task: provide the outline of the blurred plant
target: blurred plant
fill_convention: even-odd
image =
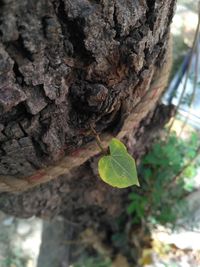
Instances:
[[[28,260],[21,250],[20,249],[16,249],[9,252],[11,253],[8,254],[6,258],[4,258],[0,259],[0,266],[3,267],[26,267],[27,265],[27,260]]]
[[[163,267],[180,267],[175,263],[163,263]]]
[[[197,134],[193,133],[187,140],[180,139],[179,140],[175,134],[171,134],[168,139],[168,141],[161,141],[154,144],[150,152],[143,157],[139,170],[139,174],[142,186],[141,189],[133,190],[129,195],[130,202],[127,208],[127,213],[132,216],[133,223],[139,223],[143,222],[153,224],[160,224],[164,225],[169,223],[173,226],[177,218],[181,217],[187,213],[187,206],[184,200],[184,198],[188,193],[194,189],[194,177],[196,173],[196,162],[195,160],[199,154],[200,149],[197,149],[199,141]]]

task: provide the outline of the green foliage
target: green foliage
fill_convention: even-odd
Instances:
[[[135,161],[129,153],[128,153],[126,148],[122,142],[115,138],[113,138],[110,143],[109,146],[110,151],[110,155],[103,156],[99,161],[98,166],[100,176],[104,182],[105,182],[114,187],[123,188],[125,188],[134,185],[139,185],[136,168]]]
[[[144,220],[152,224],[165,224],[170,223],[173,225],[178,217],[183,216],[187,211],[186,205],[183,199],[187,192],[193,190],[194,186],[194,180],[192,179],[196,173],[196,169],[194,163],[184,169],[184,168],[189,161],[195,157],[198,143],[198,138],[196,134],[192,134],[188,140],[181,140],[173,134],[169,137],[168,141],[161,141],[154,144],[150,152],[143,157],[139,170],[139,176],[141,177],[142,185],[141,189],[133,190],[129,195],[130,203],[127,208],[127,213],[132,215],[133,223],[139,223]]]
[[[0,259],[0,266],[3,267],[9,267],[13,266],[18,267],[23,267],[27,266],[27,258],[24,256],[22,251],[18,249],[13,250],[12,252],[10,251],[6,258],[4,258]]]

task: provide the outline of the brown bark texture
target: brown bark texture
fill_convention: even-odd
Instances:
[[[71,155],[78,158],[76,152],[79,148],[88,146],[94,138],[91,126],[99,133],[114,135],[125,139],[130,151],[139,159],[154,134],[159,121],[162,126],[171,110],[160,106],[156,107],[164,89],[164,85],[155,89],[152,85],[166,62],[169,39],[169,27],[174,12],[175,0],[20,0],[16,1],[8,0],[0,0],[0,7],[0,183],[6,183],[6,177],[14,181],[33,176],[39,170],[54,166],[64,157]],[[106,185],[98,179],[97,168],[96,164],[98,156],[89,159],[86,154],[84,161],[76,162],[75,166],[65,175],[60,176],[48,182],[22,193],[9,193],[1,192],[0,197],[0,208],[9,213],[25,217],[36,215],[46,217],[62,214],[75,220],[87,220],[86,213],[98,219],[100,215],[104,216],[116,214],[121,202],[122,197],[127,191],[114,189]]]

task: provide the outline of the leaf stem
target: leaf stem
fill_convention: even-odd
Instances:
[[[107,149],[104,148],[101,141],[99,136],[95,129],[90,125],[90,127],[95,137],[96,141],[97,144],[103,154],[107,155],[108,153]]]

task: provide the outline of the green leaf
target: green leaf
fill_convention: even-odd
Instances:
[[[109,146],[110,151],[110,155],[106,156],[103,156],[99,161],[98,166],[99,174],[103,181],[114,187],[121,188],[125,188],[130,186],[135,185],[139,186],[139,181],[138,181],[136,168],[135,161],[129,153],[128,153],[126,148],[122,142],[115,138],[113,138],[110,143]]]

